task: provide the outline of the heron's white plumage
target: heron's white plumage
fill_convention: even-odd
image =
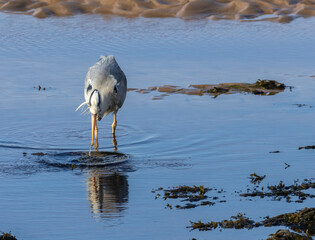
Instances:
[[[86,104],[89,107],[91,114],[97,114],[98,121],[111,112],[116,113],[123,104],[126,96],[127,88],[127,81],[125,75],[117,63],[114,56],[110,55],[111,56],[101,56],[99,61],[94,65],[90,67],[85,79],[85,85],[84,90],[85,102],[80,105],[78,109]]]
[[[82,103],[81,103],[75,111],[78,111],[82,106],[83,108],[83,106],[88,104],[88,102],[84,102]]]
[[[115,56],[101,56],[99,61],[91,67],[89,69],[85,79],[84,95],[85,101],[75,111],[86,105],[87,109],[83,113],[89,108],[91,115],[92,141],[90,151],[93,145],[96,150],[98,147],[98,135],[97,120],[101,120],[105,116],[111,112],[114,112],[114,120],[112,127],[114,149],[117,150],[117,142],[115,138],[115,131],[117,124],[116,116],[117,112],[122,106],[126,97],[127,89],[127,80],[123,71],[121,70],[114,57]]]

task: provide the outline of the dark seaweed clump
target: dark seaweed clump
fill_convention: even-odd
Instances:
[[[306,179],[300,184],[299,185],[297,180],[294,185],[285,185],[282,181],[277,185],[267,186],[267,191],[260,191],[256,190],[256,188],[252,191],[251,192],[248,188],[248,192],[240,194],[240,196],[245,197],[262,197],[260,198],[268,197],[272,197],[274,201],[275,200],[280,200],[283,198],[285,198],[287,202],[292,202],[291,198],[293,197],[297,197],[298,199],[294,201],[297,202],[302,202],[308,198],[314,198],[315,196],[315,195],[309,193],[305,193],[304,191],[310,189],[314,189],[315,187],[315,182],[312,181],[312,179]]]
[[[42,152],[38,152],[36,153],[31,153],[31,155],[38,156],[42,156],[46,155]],[[26,155],[26,154],[25,153],[25,155]]]
[[[215,204],[217,202],[225,202],[225,200],[217,200],[220,198],[216,196],[212,197],[213,201],[202,201],[209,198],[211,198],[210,197],[206,195],[207,192],[213,190],[217,191],[217,193],[224,193],[223,189],[219,190],[215,188],[207,188],[201,185],[202,186],[194,186],[192,187],[184,185],[184,186],[179,185],[178,187],[174,187],[171,189],[166,189],[160,188],[156,190],[151,191],[153,192],[160,191],[164,190],[164,194],[163,198],[164,200],[171,199],[181,199],[181,202],[189,202],[182,206],[183,205],[176,205],[175,207],[178,209],[187,209],[194,208],[198,206],[211,206]],[[172,206],[168,203],[166,207],[172,209]],[[159,198],[160,194],[158,193],[155,197],[155,199]]]
[[[315,145],[309,145],[311,146],[299,147],[298,150],[305,149],[315,149]]]
[[[218,222],[210,221],[212,222],[202,223],[201,221],[195,222],[190,221],[191,225],[187,228],[191,228],[193,230],[197,229],[201,231],[206,231],[215,229],[219,227],[219,228],[228,229],[234,228],[235,229],[241,229],[245,228],[249,229],[260,226],[262,224],[256,223],[243,215],[243,214],[240,213],[235,216],[232,216],[229,220],[225,220]]]
[[[259,183],[266,177],[266,175],[260,176],[255,173],[251,174],[250,175],[251,183],[257,184],[256,183],[260,184]]]
[[[0,240],[17,240],[17,238],[10,233],[12,232],[7,233],[3,232],[1,236],[0,234]]]
[[[315,208],[306,208],[302,210],[295,213],[289,213],[280,215],[272,218],[268,218],[261,223],[266,227],[277,226],[286,226],[290,228],[295,231],[301,231],[306,233],[310,235],[314,235],[315,233]]]
[[[280,215],[270,218],[267,217],[264,221],[260,222],[256,222],[246,217],[242,214],[238,214],[237,216],[232,216],[229,220],[225,220],[218,222],[210,221],[212,222],[202,223],[201,221],[195,222],[190,221],[191,225],[187,227],[193,230],[197,229],[203,231],[212,230],[218,228],[225,229],[229,228],[240,229],[246,228],[249,229],[262,226],[266,227],[279,226],[285,226],[290,228],[295,231],[300,232],[304,232],[307,236],[315,234],[315,208],[306,208],[302,210],[295,213],[289,213]],[[279,232],[277,236],[281,235]],[[297,237],[293,239],[298,239]]]
[[[301,235],[294,232],[291,232],[288,230],[279,229],[275,234],[270,234],[268,238],[265,240],[312,240],[312,238],[307,236]]]
[[[39,92],[41,89],[45,91],[46,89],[46,88],[39,85],[38,86],[38,87],[33,86],[35,87],[32,88],[37,88]]]
[[[311,108],[314,106],[310,106],[306,104],[292,104],[300,108],[303,107],[307,107]]]
[[[280,151],[278,150],[269,152],[270,153],[280,153]]]
[[[285,84],[277,82],[278,81],[272,80],[260,80],[259,78],[257,82],[256,80],[256,87],[258,88],[271,89],[284,90],[286,86],[285,85]]]

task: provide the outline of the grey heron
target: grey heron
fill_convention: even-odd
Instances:
[[[101,56],[97,63],[89,68],[85,80],[84,93],[85,101],[77,109],[77,110],[86,104],[91,114],[91,122],[92,134],[91,149],[93,145],[96,151],[98,147],[98,135],[97,120],[99,121],[111,112],[114,114],[114,120],[112,126],[113,143],[116,150],[117,143],[115,137],[115,132],[117,124],[117,113],[125,101],[127,89],[127,80],[125,75],[116,61],[114,56],[111,55],[107,56]]]

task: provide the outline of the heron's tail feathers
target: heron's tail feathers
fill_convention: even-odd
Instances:
[[[81,104],[80,105],[75,111],[77,111],[83,106],[88,104],[88,102],[84,102]]]

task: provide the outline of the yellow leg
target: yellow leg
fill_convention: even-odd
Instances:
[[[114,113],[114,120],[112,126],[112,133],[115,134],[115,132],[117,124],[117,120],[116,115],[118,113]]]
[[[97,151],[99,146],[98,141],[98,128],[96,123],[95,130],[95,137],[94,150]]]
[[[112,142],[114,147],[114,151],[117,151],[117,143],[115,133],[116,128],[117,124],[117,119],[116,114],[118,113],[114,113],[114,120],[112,126],[112,139],[113,137]]]
[[[94,147],[94,148],[97,152],[98,145],[99,147],[98,142],[98,130],[97,126],[96,115],[92,114],[91,116],[91,120],[92,136],[91,146],[90,151],[92,148],[93,145]],[[95,138],[95,143],[94,141]]]
[[[112,136],[113,140],[112,138],[113,147],[114,146],[113,150],[116,151],[117,151],[117,143],[115,135],[115,133],[113,133]]]
[[[95,129],[96,120],[96,116],[92,114],[91,117],[91,130],[92,134],[91,147],[94,146]]]

